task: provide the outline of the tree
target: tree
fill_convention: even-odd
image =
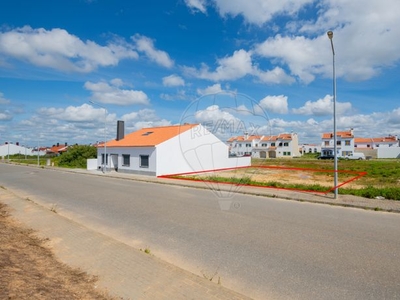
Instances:
[[[57,158],[59,166],[66,167],[82,168],[86,168],[87,163],[87,159],[93,158],[97,158],[97,148],[93,146],[83,145],[76,145],[69,147],[67,152],[65,152]]]

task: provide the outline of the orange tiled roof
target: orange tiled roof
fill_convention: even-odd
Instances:
[[[350,131],[343,131],[339,132],[336,132],[336,135],[342,138],[350,138],[354,137],[352,132]],[[322,138],[323,139],[329,139],[333,137],[333,133],[323,133]]]
[[[167,126],[159,127],[143,128],[135,132],[125,135],[125,137],[119,141],[115,140],[108,141],[106,144],[107,147],[150,147],[155,146],[176,136],[190,129],[199,125],[200,124],[187,124],[183,125]],[[99,145],[100,148],[104,145]]]
[[[395,136],[388,136],[390,137],[386,137],[370,138],[356,138],[354,139],[355,143],[374,143],[391,142],[396,142],[397,140]]]
[[[69,146],[62,145],[60,146],[52,146],[51,148],[47,149],[47,152],[52,153],[66,152],[68,147]]]

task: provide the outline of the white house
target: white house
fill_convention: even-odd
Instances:
[[[298,135],[295,133],[285,134],[287,133],[272,136],[258,135],[250,135],[246,134],[243,136],[232,137],[227,141],[229,145],[231,154],[239,156],[245,155],[250,155],[255,158],[291,158],[300,156],[298,140]]]
[[[321,151],[321,145],[319,144],[301,144],[299,148],[302,155],[309,153],[320,153]]]
[[[200,124],[188,124],[171,126],[144,128],[126,135],[123,134],[123,121],[118,121],[117,138],[106,143],[98,146],[98,155],[97,164],[99,169],[105,163],[104,152],[106,152],[106,161],[107,169],[112,169],[120,172],[158,176],[188,173],[192,173],[247,166],[251,166],[251,161],[250,157],[239,158],[237,157],[229,157],[229,151],[228,146]]]
[[[354,137],[353,128],[348,131],[337,132],[337,156],[340,157],[350,155],[355,152],[362,152],[366,155],[379,158],[400,158],[400,142],[397,136],[393,136],[373,138],[366,138]],[[325,133],[322,135],[321,154],[322,156],[333,155],[334,146],[332,133]]]
[[[17,154],[30,156],[31,155],[38,155],[37,149],[18,145],[18,144],[9,143],[7,144],[0,145],[0,158],[7,157],[7,156]],[[39,151],[39,155],[41,156],[46,154],[46,152],[44,151]]]
[[[337,157],[343,157],[347,155],[351,155],[354,151],[354,136],[353,129],[347,131],[342,131],[336,132],[336,142],[337,154],[336,152]],[[321,156],[327,156],[334,155],[334,138],[333,133],[323,133],[322,137],[321,150]]]

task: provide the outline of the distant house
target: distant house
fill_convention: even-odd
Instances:
[[[126,135],[124,135],[122,121],[118,121],[117,137],[115,140],[107,141],[105,145],[101,144],[97,146],[98,156],[98,169],[106,163],[107,169],[128,173],[161,176],[185,173],[209,171],[220,169],[250,166],[251,162],[250,157],[242,158],[235,158],[229,157],[229,147],[213,134],[200,124],[189,124],[159,127],[144,128]]]
[[[53,147],[47,148],[46,153],[48,155],[52,155],[56,156],[62,154],[62,153],[67,151],[68,149],[68,145],[66,142],[64,145],[60,145],[58,142],[57,144],[52,146]]]
[[[18,154],[25,155],[37,155],[37,152],[32,148],[19,145],[19,143],[15,143],[15,144],[6,142],[8,143],[6,143],[2,145],[0,145],[0,157],[4,157],[10,155]],[[40,155],[42,155],[45,153],[41,152]]]
[[[250,155],[255,158],[291,158],[300,156],[298,140],[298,136],[295,132],[289,134],[285,133],[277,135],[268,136],[264,135],[250,135],[246,134],[242,136],[232,137],[227,141],[229,145],[231,154],[238,156],[245,156]]]
[[[352,129],[348,131],[340,131],[336,132],[336,144],[337,154],[336,152],[337,157],[343,157],[347,155],[351,155],[354,151],[354,133]],[[321,150],[321,156],[334,156],[334,137],[333,133],[323,133],[322,137]]]
[[[366,138],[356,137],[355,138],[353,128],[348,131],[343,131],[337,132],[337,156],[342,157],[353,154],[355,152],[362,152],[366,155],[378,158],[399,158],[400,154],[400,142],[397,136],[392,136],[373,138]],[[321,154],[323,156],[334,155],[334,150],[333,133],[325,133],[322,135]]]
[[[307,154],[311,154],[311,153],[315,154],[316,153],[320,153],[321,151],[321,145],[319,144],[303,144],[299,146],[299,151],[300,151],[302,155]]]

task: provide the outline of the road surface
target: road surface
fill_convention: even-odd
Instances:
[[[0,164],[0,185],[36,202],[56,209],[58,213],[138,248],[149,248],[153,255],[207,278],[214,276],[214,281],[243,294],[258,299],[392,299],[400,297],[400,214],[369,211],[238,194],[230,199],[222,199],[210,190],[199,189],[72,173],[67,171]],[[229,202],[223,201],[231,201],[229,210],[222,210]]]

